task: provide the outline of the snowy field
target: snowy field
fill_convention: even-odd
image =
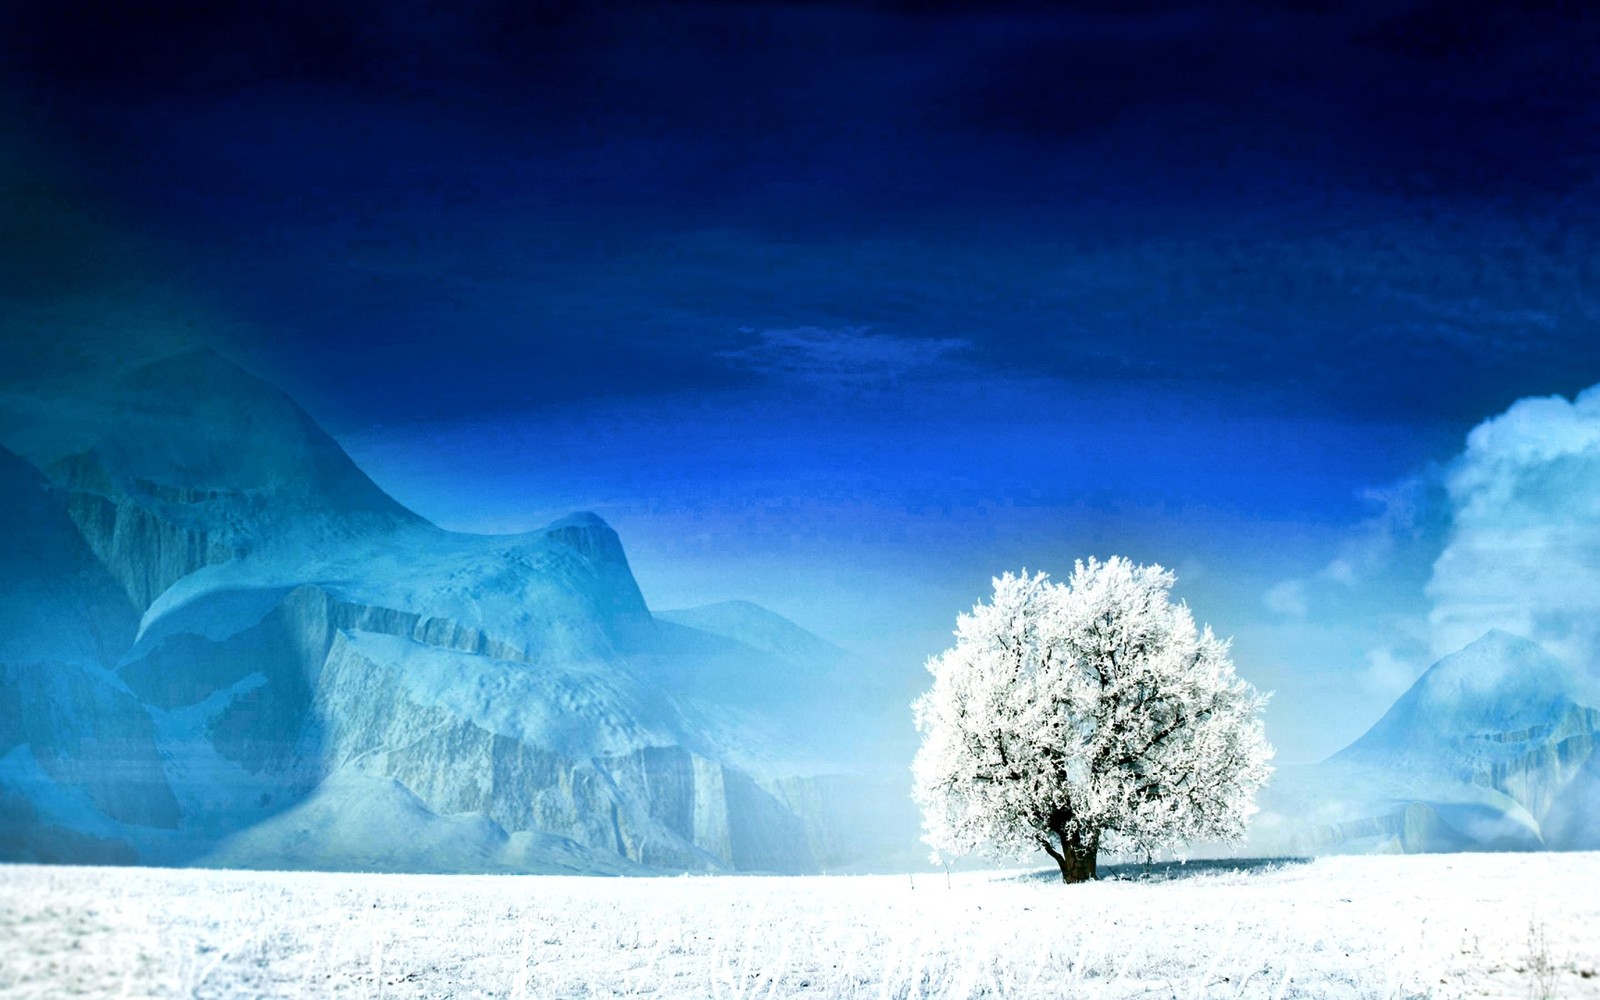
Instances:
[[[259,997],[1141,997],[1600,997],[1600,853],[1337,858],[1234,869],[1197,865],[1070,887],[1040,875],[980,874],[792,878],[714,877],[642,879],[295,874],[188,870],[0,867],[0,996]]]

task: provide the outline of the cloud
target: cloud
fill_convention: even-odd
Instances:
[[[1439,469],[1429,469],[1384,488],[1368,489],[1361,496],[1373,512],[1353,527],[1333,557],[1322,568],[1310,574],[1280,581],[1262,596],[1268,610],[1290,619],[1336,616],[1369,602],[1372,594],[1384,595],[1378,599],[1392,604],[1393,590],[1407,585],[1414,596],[1442,542],[1440,534],[1444,522],[1443,497]]]
[[[1264,602],[1270,611],[1289,618],[1302,619],[1306,617],[1309,610],[1307,588],[1305,581],[1291,579],[1279,583],[1268,590],[1264,596]]]
[[[1434,654],[1449,654],[1495,626],[1529,637],[1576,664],[1600,663],[1600,385],[1569,400],[1558,396],[1524,399],[1474,429],[1446,479],[1451,518],[1448,539],[1434,566],[1425,591],[1432,605],[1429,617]]]
[[[1365,656],[1365,664],[1360,674],[1360,680],[1364,689],[1387,700],[1394,698],[1403,692],[1415,681],[1421,670],[1412,657],[1390,646],[1381,646],[1369,650]]]
[[[860,328],[828,329],[801,327],[760,331],[755,342],[737,350],[722,352],[721,356],[774,380],[795,382],[821,389],[866,390],[891,387],[909,378],[924,377],[954,370],[957,356],[971,349],[969,341],[953,338],[907,338],[870,333]]]
[[[1420,545],[1426,545],[1439,522],[1441,497],[1438,488],[1439,470],[1431,469],[1384,488],[1367,490],[1362,497],[1376,512],[1359,524],[1337,555],[1316,575],[1319,580],[1352,588],[1370,580],[1392,574]]]

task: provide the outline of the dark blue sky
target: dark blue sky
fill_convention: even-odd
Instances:
[[[874,657],[921,662],[994,572],[1024,564],[1064,573],[1076,556],[1122,552],[1179,567],[1181,593],[1239,643],[1240,669],[1279,691],[1277,737],[1293,757],[1331,749],[1380,711],[1394,678],[1363,686],[1379,645],[1416,670],[1429,566],[1449,528],[1434,494],[1468,429],[1526,395],[1571,394],[1600,380],[1598,19],[1571,3],[811,4],[335,3],[11,6],[0,17],[7,130],[4,281],[17,378],[198,340],[211,343],[300,398],[386,489],[448,527],[508,531],[589,506],[615,521],[656,606],[750,596]],[[1380,535],[1384,571],[1308,611],[1301,586]]]

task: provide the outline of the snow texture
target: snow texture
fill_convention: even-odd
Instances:
[[[1054,872],[852,877],[604,878],[382,875],[7,866],[0,869],[0,994],[21,1000],[72,995],[151,997],[383,997],[924,998],[1247,998],[1251,1000],[1371,1000],[1476,997],[1600,997],[1599,854],[1547,854],[1332,858],[1239,866],[1194,864],[1118,871],[1115,879],[1062,887]]]

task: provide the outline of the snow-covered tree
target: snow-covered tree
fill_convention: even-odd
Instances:
[[[912,705],[924,740],[913,765],[916,797],[923,809],[926,840],[936,851],[1018,857],[1042,849],[1055,860],[1068,883],[1094,878],[1099,850],[1143,854],[1201,839],[1231,840],[1242,836],[1273,754],[1259,716],[1267,698],[1236,676],[1226,642],[1197,627],[1187,605],[1170,601],[1171,571],[1115,558],[1078,562],[1068,583],[1054,583],[1044,573],[996,578],[992,600],[959,617],[955,645],[927,663],[934,685]]]

